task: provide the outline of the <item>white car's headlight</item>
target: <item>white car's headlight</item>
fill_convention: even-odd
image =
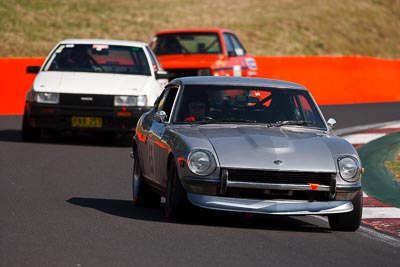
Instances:
[[[58,104],[59,103],[60,95],[59,93],[39,92],[32,92],[31,97],[33,102],[42,103],[54,104]]]
[[[195,174],[200,176],[204,176],[209,175],[215,170],[216,166],[216,164],[213,155],[206,151],[198,150],[190,153],[188,157],[188,166],[191,171]]]
[[[138,96],[115,96],[114,99],[114,106],[146,106],[147,104],[147,99],[146,95],[142,95]]]
[[[347,181],[349,182],[353,182],[357,180],[358,178],[357,174],[359,173],[359,164],[357,160],[351,157],[342,157],[338,159],[338,161],[339,171],[342,178]]]
[[[141,95],[137,97],[137,106],[146,106],[147,104],[147,99],[146,95]]]

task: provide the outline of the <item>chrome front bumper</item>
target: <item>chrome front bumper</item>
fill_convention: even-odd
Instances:
[[[314,201],[312,202],[304,200],[271,200],[249,199],[225,197],[188,193],[187,196],[190,202],[195,205],[203,208],[226,211],[249,213],[269,214],[276,215],[323,215],[349,212],[353,210],[353,206],[351,202],[346,200],[326,201]]]

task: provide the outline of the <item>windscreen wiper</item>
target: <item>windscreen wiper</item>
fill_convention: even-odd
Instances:
[[[258,122],[255,120],[251,120],[239,118],[225,118],[223,119],[219,119],[216,121],[221,122],[235,122],[250,123],[254,123]]]
[[[271,123],[271,127],[272,126],[278,127],[288,125],[301,126],[305,126],[316,125],[317,123],[313,121],[295,120],[288,120],[284,121],[278,121],[274,123]]]
[[[257,123],[257,121],[238,118],[232,118],[216,119],[209,117],[206,117],[202,118],[191,123],[198,124],[206,124],[225,123],[236,123],[234,122],[241,123]]]

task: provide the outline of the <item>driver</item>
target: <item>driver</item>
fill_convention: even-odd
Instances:
[[[86,51],[85,47],[77,46],[73,48],[73,49],[71,52],[69,60],[70,60],[71,67],[83,69],[88,69],[92,70],[92,66],[90,56],[89,56],[87,51]]]
[[[198,120],[205,117],[206,110],[206,106],[205,102],[196,100],[189,103],[189,116],[184,119],[185,122],[192,122]]]

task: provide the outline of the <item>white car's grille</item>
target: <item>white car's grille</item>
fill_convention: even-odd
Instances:
[[[85,106],[108,107],[112,107],[114,104],[114,96],[110,95],[99,95],[79,94],[61,94],[60,97],[60,104],[62,105],[75,106]]]

